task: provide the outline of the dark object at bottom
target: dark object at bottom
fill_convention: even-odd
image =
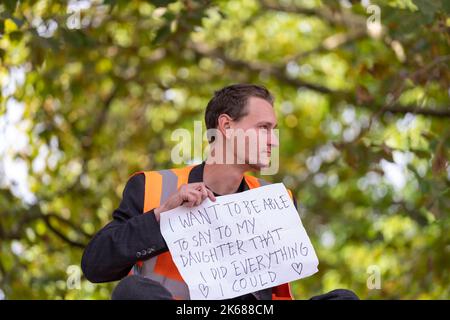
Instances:
[[[337,289],[327,293],[310,298],[310,300],[359,300],[358,296],[353,292],[349,290],[345,289]]]
[[[112,296],[112,300],[172,300],[174,299],[169,291],[156,281],[140,276],[134,275],[130,275],[121,280],[113,291]]]

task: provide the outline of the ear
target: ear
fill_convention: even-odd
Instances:
[[[232,119],[229,115],[225,114],[221,114],[218,118],[218,122],[217,129],[227,138],[229,138],[229,132],[227,135],[227,130],[232,128]]]

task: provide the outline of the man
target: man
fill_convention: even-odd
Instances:
[[[201,204],[207,197],[214,202],[216,196],[241,192],[260,185],[265,181],[244,174],[249,171],[258,172],[269,166],[272,147],[279,145],[274,130],[277,125],[276,117],[273,107],[273,98],[266,88],[249,84],[239,84],[229,86],[217,91],[207,106],[205,114],[206,127],[209,133],[208,137],[211,148],[208,158],[202,164],[175,170],[168,170],[157,172],[138,173],[132,176],[125,187],[121,204],[113,213],[114,220],[99,231],[87,246],[82,259],[82,268],[85,275],[91,282],[103,282],[121,280],[113,293],[113,299],[189,299],[189,294],[186,286],[174,265],[159,227],[160,214],[182,205],[192,207]],[[241,300],[291,298],[286,285],[244,295],[234,299]],[[353,299],[352,292],[337,291],[331,294],[342,298],[346,295]]]

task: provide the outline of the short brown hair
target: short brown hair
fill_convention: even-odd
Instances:
[[[258,97],[268,101],[272,106],[274,102],[274,98],[268,90],[263,86],[251,84],[234,84],[215,91],[214,96],[209,102],[206,108],[205,115],[205,119],[206,129],[212,129],[217,128],[218,122],[218,117],[222,114],[226,114],[236,121],[247,115],[246,105],[250,97]]]

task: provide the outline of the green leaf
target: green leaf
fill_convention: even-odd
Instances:
[[[168,39],[171,34],[171,28],[170,24],[165,24],[158,30],[152,42],[153,45],[159,45]]]
[[[414,2],[417,6],[419,10],[419,11],[426,19],[428,23],[432,22],[433,19],[437,11],[438,12],[441,8],[441,2],[439,1],[418,0],[417,0],[414,0]]]
[[[9,38],[13,41],[16,41],[17,42],[21,40],[23,36],[23,33],[20,31],[14,31],[8,34]]]
[[[16,7],[18,2],[20,2],[17,0],[3,0],[2,2],[6,9],[9,13],[13,13]]]
[[[157,7],[165,7],[172,3],[176,2],[178,0],[149,0],[148,2],[155,5]]]

